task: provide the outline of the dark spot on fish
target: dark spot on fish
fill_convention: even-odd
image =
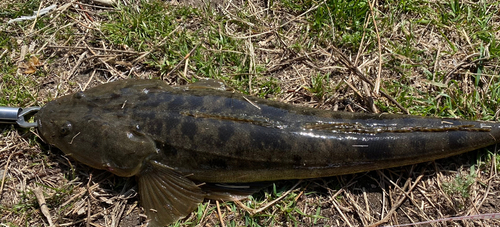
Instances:
[[[226,98],[226,106],[234,110],[241,110],[247,108],[247,104],[250,105],[252,105],[247,102],[248,101],[235,99],[228,98],[227,100]],[[254,106],[253,108],[255,108]]]
[[[411,140],[410,138],[410,143],[409,147],[414,148],[418,148],[420,150],[426,150],[426,144],[429,142],[424,138],[412,138]],[[440,144],[443,141],[439,141]],[[405,151],[401,151],[401,153],[403,152]]]
[[[100,148],[100,144],[99,141],[95,140],[94,140],[92,141],[91,142],[91,147],[92,149],[96,149]]]
[[[286,117],[289,112],[288,110],[280,108],[276,108],[271,106],[264,106],[263,104],[262,111],[263,115],[269,115],[276,119],[277,118],[282,118]]]
[[[301,166],[302,157],[301,157],[298,155],[293,155],[293,157],[294,165],[299,166]]]
[[[133,114],[135,119],[160,119],[162,118],[160,117],[157,118],[157,112],[155,111],[144,111],[140,108],[133,108]],[[159,112],[158,114],[160,114]]]
[[[225,125],[218,128],[218,137],[221,142],[225,143],[231,138],[234,133],[234,127],[232,126]]]
[[[151,96],[150,100],[157,100],[158,103],[168,103],[172,101],[172,100],[178,96],[174,95],[173,95],[169,92],[152,92],[155,90],[150,90],[150,91],[149,95]]]
[[[467,143],[474,142],[470,140],[469,140],[467,136],[468,133],[463,131],[455,131],[453,132],[447,132],[449,136],[448,139],[449,148],[452,150],[459,149],[463,148]]]
[[[125,118],[127,115],[123,113],[117,113],[116,116],[118,118]]]
[[[210,160],[208,164],[209,164],[210,167],[217,169],[227,169],[227,164],[225,160],[216,158],[217,159],[214,159]]]
[[[260,130],[259,127],[252,127],[255,129],[250,131],[250,139],[255,142],[252,142],[253,146],[256,146],[257,149],[264,150],[276,150],[287,151],[291,149],[291,144],[290,144],[280,138],[278,130]]]
[[[278,165],[277,167],[277,163],[276,163],[270,159],[270,160],[263,162],[262,161],[262,166],[259,168],[266,168],[275,169],[279,167]]]
[[[164,123],[165,123],[164,120],[155,118],[144,118],[147,119],[147,124],[144,126],[149,133],[154,134],[159,134],[159,135],[163,133],[162,131]]]
[[[168,157],[176,156],[178,152],[176,148],[167,144],[164,143],[160,141],[155,140],[155,145],[157,149],[158,149],[164,154]]]
[[[177,128],[181,122],[182,121],[178,118],[175,118],[171,117],[173,118],[168,118],[168,122],[167,120],[166,125],[167,129],[165,130],[169,131],[173,130]]]
[[[204,100],[204,107],[205,111],[212,113],[219,113],[217,114],[224,113],[230,113],[234,110],[229,106],[224,103],[228,100],[224,97],[212,96],[206,96]]]
[[[138,109],[147,109],[148,107],[157,108],[162,105],[167,107],[164,109],[170,109],[170,104],[173,100],[173,96],[165,94],[163,95],[159,95],[154,93],[144,94],[142,92],[141,96],[148,96],[147,101],[141,102],[137,102],[135,108]],[[144,99],[144,98],[145,97],[141,98]]]
[[[172,110],[175,109],[179,110],[178,109],[187,102],[185,100],[182,96],[175,96],[175,98],[168,103],[168,108]]]
[[[188,136],[192,141],[198,130],[197,129],[197,125],[193,122],[184,122],[183,124],[182,122],[181,130],[183,134],[183,135]]]
[[[206,98],[207,97],[191,96],[184,96],[185,100],[183,106],[191,110],[200,110],[206,108],[206,105],[210,105],[210,103],[209,102],[205,104],[204,103],[204,98]]]
[[[112,99],[116,99],[121,97],[121,93],[117,92],[114,92],[112,93],[110,98]]]
[[[246,150],[240,147],[235,148],[233,150],[234,154],[238,157],[240,157],[244,155]]]
[[[358,151],[363,153],[366,158],[370,160],[383,160],[389,158],[391,154],[392,149],[390,143],[396,142],[390,139],[376,139],[370,142],[364,142],[361,144],[357,144],[354,146]]]
[[[95,119],[94,115],[90,114],[85,114],[87,115],[83,116],[82,120],[85,122],[87,122],[93,119],[94,117]]]

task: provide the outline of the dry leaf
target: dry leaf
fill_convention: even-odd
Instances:
[[[36,72],[36,68],[43,65],[41,61],[35,56],[32,56],[28,62],[26,63],[21,63],[20,68],[24,68],[25,69],[23,73],[26,74],[32,74]]]

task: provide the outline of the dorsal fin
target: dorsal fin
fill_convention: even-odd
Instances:
[[[198,90],[196,89],[205,90],[215,90],[226,91],[231,90],[227,88],[221,80],[207,79],[200,79],[200,80],[194,83],[186,85],[185,87],[189,88],[187,89]]]

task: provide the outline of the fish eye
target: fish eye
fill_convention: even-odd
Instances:
[[[72,96],[77,99],[81,99],[85,97],[85,94],[81,91],[76,93]]]
[[[67,121],[64,123],[63,124],[60,129],[60,134],[64,136],[65,135],[66,135],[71,131],[72,127],[72,126],[71,122]]]

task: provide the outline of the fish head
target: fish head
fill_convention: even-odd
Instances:
[[[45,142],[58,148],[67,155],[82,163],[94,168],[107,170],[119,176],[128,177],[139,173],[148,159],[158,152],[152,139],[147,135],[143,133],[136,127],[127,123],[127,118],[120,114],[121,109],[98,104],[107,102],[101,97],[96,97],[92,90],[86,92],[62,97],[46,104],[35,116],[35,120],[38,124],[39,135]]]

